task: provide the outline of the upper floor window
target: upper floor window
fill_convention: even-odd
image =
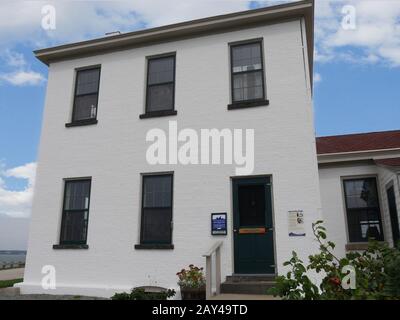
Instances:
[[[175,114],[174,107],[175,76],[175,55],[157,57],[148,59],[147,81],[146,100],[146,116],[155,116]]]
[[[92,68],[77,70],[76,77],[75,92],[73,110],[72,119],[72,123],[86,122],[96,120],[97,114],[98,98],[100,75],[100,66]]]
[[[65,180],[64,200],[62,217],[60,241],[60,245],[77,244],[86,244],[87,237],[88,221],[90,198],[91,179],[81,179],[77,180]]]
[[[262,41],[256,41],[254,42],[249,42],[241,44],[231,44],[231,77],[232,99],[232,105],[256,102],[261,102],[265,104],[264,72],[263,68]]]
[[[347,219],[348,233],[350,242],[368,242],[369,238],[372,238],[379,241],[384,241],[377,188],[376,179],[372,177],[373,178],[363,178],[344,180],[344,188]]]

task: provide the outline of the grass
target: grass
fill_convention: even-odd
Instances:
[[[24,280],[21,278],[17,279],[7,280],[0,280],[0,288],[4,288],[11,287],[16,283],[22,282]]]

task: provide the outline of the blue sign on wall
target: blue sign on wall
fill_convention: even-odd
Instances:
[[[227,235],[227,214],[225,213],[212,213],[211,216],[211,234],[214,235]]]

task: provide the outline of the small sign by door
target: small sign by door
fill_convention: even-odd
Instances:
[[[214,235],[227,235],[227,214],[225,213],[212,213],[211,216],[211,234]]]
[[[304,225],[304,214],[302,210],[294,210],[288,212],[289,214],[289,219],[288,223],[289,227],[289,236],[293,237],[296,236],[304,236],[306,235]]]

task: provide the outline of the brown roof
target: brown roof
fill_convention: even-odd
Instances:
[[[400,148],[400,130],[393,131],[377,132],[355,134],[321,137],[317,137],[316,141],[317,145],[317,153],[322,154],[341,153],[363,151],[391,149]]]
[[[400,158],[390,158],[386,159],[379,159],[375,160],[375,163],[381,165],[393,167],[400,167]]]

